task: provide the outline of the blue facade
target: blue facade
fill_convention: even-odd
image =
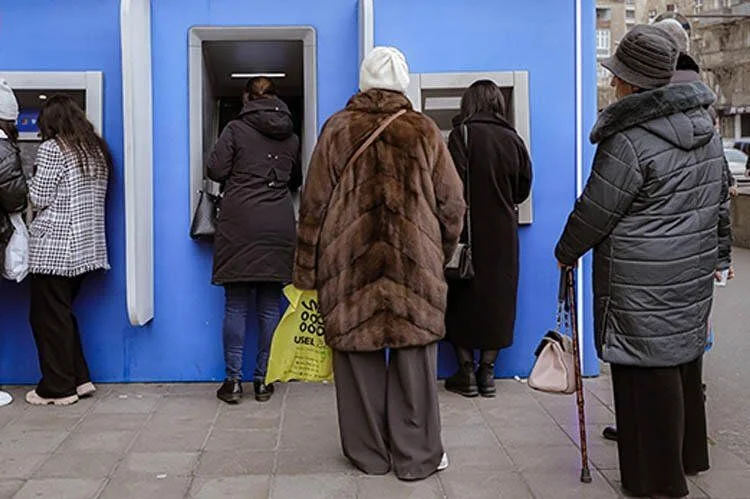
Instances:
[[[126,316],[122,155],[122,100],[118,0],[78,0],[62,4],[53,0],[25,0],[0,6],[0,70],[99,70],[104,72],[104,133],[118,163],[110,191],[107,223],[113,271],[88,281],[77,307],[87,356],[95,381],[186,381],[223,379],[221,328],[223,300],[221,289],[210,285],[211,247],[189,239],[188,76],[187,32],[191,26],[270,25],[312,25],[318,38],[318,123],[342,107],[358,86],[358,17],[356,0],[282,0],[260,3],[237,0],[152,0],[154,139],[155,320],[144,328],[130,327]],[[534,187],[535,221],[521,232],[522,266],[515,346],[502,352],[497,371],[501,376],[526,375],[530,370],[535,346],[543,332],[553,324],[558,273],[552,250],[575,197],[575,2],[540,0],[533,2],[477,0],[468,5],[446,0],[375,0],[375,43],[399,46],[406,54],[413,72],[529,70],[530,77],[531,140],[536,179]],[[28,286],[3,282],[0,288],[0,383],[24,383],[37,381],[36,354],[28,322]],[[591,128],[595,111],[594,0],[584,0],[584,132]],[[586,362],[588,375],[599,372],[588,333]],[[444,375],[454,367],[450,349],[442,349],[441,371]],[[254,335],[248,338],[248,358],[254,357]],[[591,147],[584,148],[584,164],[590,164]]]

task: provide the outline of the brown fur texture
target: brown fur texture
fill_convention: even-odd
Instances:
[[[354,96],[345,109],[332,117],[326,124],[314,152],[301,203],[294,282],[299,289],[318,289],[321,310],[325,318],[326,340],[332,348],[342,351],[368,351],[429,345],[445,335],[444,319],[447,293],[444,271],[445,260],[453,253],[463,226],[465,207],[461,182],[440,132],[430,119],[414,111],[404,94],[380,90],[371,90]],[[383,120],[400,109],[409,110],[389,126],[349,169],[343,171],[350,157]]]

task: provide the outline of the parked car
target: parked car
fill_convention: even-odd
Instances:
[[[741,151],[735,148],[725,148],[724,151],[725,157],[729,165],[729,168],[733,176],[737,181],[739,183],[746,183],[750,182],[750,175],[749,177],[747,167],[748,155]]]
[[[750,138],[742,138],[738,139],[734,139],[733,148],[739,150],[746,154],[750,154]]]

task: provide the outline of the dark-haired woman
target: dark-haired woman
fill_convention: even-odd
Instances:
[[[244,344],[248,314],[254,308],[259,328],[258,347],[253,377],[255,398],[259,401],[268,401],[273,393],[273,386],[264,384],[272,337],[280,319],[279,310],[283,284],[291,282],[296,238],[292,192],[300,187],[302,179],[299,151],[299,140],[294,131],[291,113],[285,103],[277,97],[273,81],[262,77],[249,79],[243,96],[244,106],[238,118],[230,122],[222,132],[208,163],[208,177],[223,185],[223,198],[214,243],[213,283],[225,288],[225,311],[223,334],[226,380],[217,392],[217,398],[231,404],[238,403],[242,396],[242,375]]]
[[[10,219],[10,214],[24,211],[27,201],[27,185],[23,174],[18,146],[17,145],[18,131],[16,127],[16,123],[18,116],[18,105],[14,93],[5,80],[0,80],[0,267],[2,267],[5,249],[14,232]],[[8,393],[0,391],[0,406],[9,404],[13,399]]]
[[[84,355],[77,321],[72,307],[86,277],[96,271],[109,269],[105,229],[105,206],[107,187],[112,161],[107,144],[95,131],[82,109],[68,96],[53,96],[43,105],[38,121],[43,141],[39,148],[30,189],[30,199],[37,214],[29,229],[29,268],[31,275],[31,302],[30,319],[38,352],[42,378],[35,389],[26,394],[27,402],[34,405],[69,405],[95,392]]]
[[[456,118],[449,140],[449,148],[460,175],[469,188],[471,217],[471,239],[475,276],[472,280],[449,282],[448,306],[446,315],[447,337],[455,348],[459,365],[458,372],[445,382],[448,390],[470,397],[480,394],[487,397],[495,396],[495,363],[499,350],[512,344],[515,319],[518,279],[518,224],[516,206],[527,198],[531,189],[532,169],[526,146],[514,128],[505,118],[505,100],[500,88],[491,81],[483,80],[473,84],[463,95],[460,115]],[[475,367],[475,350],[480,350],[478,368]],[[469,231],[465,230],[461,240],[467,241]],[[464,125],[468,140],[468,149],[464,137]]]

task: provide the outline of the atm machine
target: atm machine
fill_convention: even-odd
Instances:
[[[407,94],[415,110],[420,111],[434,120],[442,132],[446,141],[452,128],[452,119],[459,113],[461,97],[466,89],[474,82],[485,79],[495,82],[501,89],[505,97],[507,114],[506,118],[513,125],[526,144],[527,148],[531,151],[530,136],[528,71],[513,71],[506,72],[429,73],[410,74],[410,85]],[[531,224],[533,220],[532,194],[519,208],[519,223],[523,225]]]
[[[54,95],[66,95],[79,104],[95,127],[98,133],[102,133],[102,90],[103,78],[101,72],[12,72],[0,71],[0,78],[5,79],[14,91],[19,104],[19,117],[17,123],[23,168],[27,178],[32,175],[36,152],[41,139],[37,123],[39,112],[46,99]]]

